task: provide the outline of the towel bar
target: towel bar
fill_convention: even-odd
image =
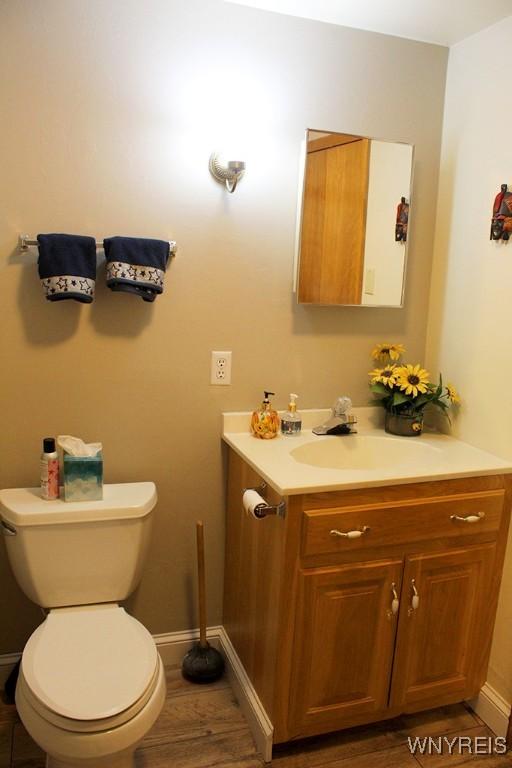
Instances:
[[[19,251],[27,251],[30,247],[39,245],[36,239],[31,239],[26,235],[19,235]],[[175,256],[177,251],[177,245],[176,241],[169,241],[169,251],[170,257]],[[96,249],[103,249],[103,241],[96,241]]]

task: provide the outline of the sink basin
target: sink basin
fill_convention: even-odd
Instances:
[[[327,408],[302,412],[303,430],[300,435],[292,437],[280,435],[274,440],[258,440],[247,431],[251,413],[224,414],[223,439],[243,461],[282,497],[295,495],[443,480],[455,478],[512,473],[512,462],[504,460],[448,435],[428,431],[417,437],[402,437],[386,434],[383,429],[383,414],[380,409],[369,407],[354,409],[358,426],[357,434],[337,436],[317,436],[310,431],[314,425],[324,423],[331,413]]]
[[[315,467],[351,470],[367,470],[395,468],[399,466],[415,465],[440,461],[442,452],[439,448],[411,438],[396,438],[385,435],[380,436],[358,435],[348,435],[346,436],[331,436],[316,439],[296,447],[290,451],[290,455],[296,462]]]

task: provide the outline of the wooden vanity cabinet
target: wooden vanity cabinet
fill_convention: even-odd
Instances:
[[[242,489],[259,485],[262,479],[230,449],[225,567],[224,626],[274,727],[274,744],[468,699],[474,697],[485,682],[510,514],[510,476],[490,476],[287,497],[287,516],[256,520],[243,513]],[[266,497],[272,502],[280,499],[270,488]],[[361,531],[358,537],[339,536],[350,531]]]

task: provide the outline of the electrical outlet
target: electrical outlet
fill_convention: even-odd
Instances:
[[[213,385],[231,385],[231,375],[232,353],[231,351],[211,351],[211,359],[210,382]]]

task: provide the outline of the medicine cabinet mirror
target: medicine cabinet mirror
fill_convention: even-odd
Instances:
[[[404,294],[413,147],[408,144],[381,140],[349,134],[310,130],[306,131],[301,202],[299,206],[298,253],[295,286],[298,303],[307,304],[402,307]]]

